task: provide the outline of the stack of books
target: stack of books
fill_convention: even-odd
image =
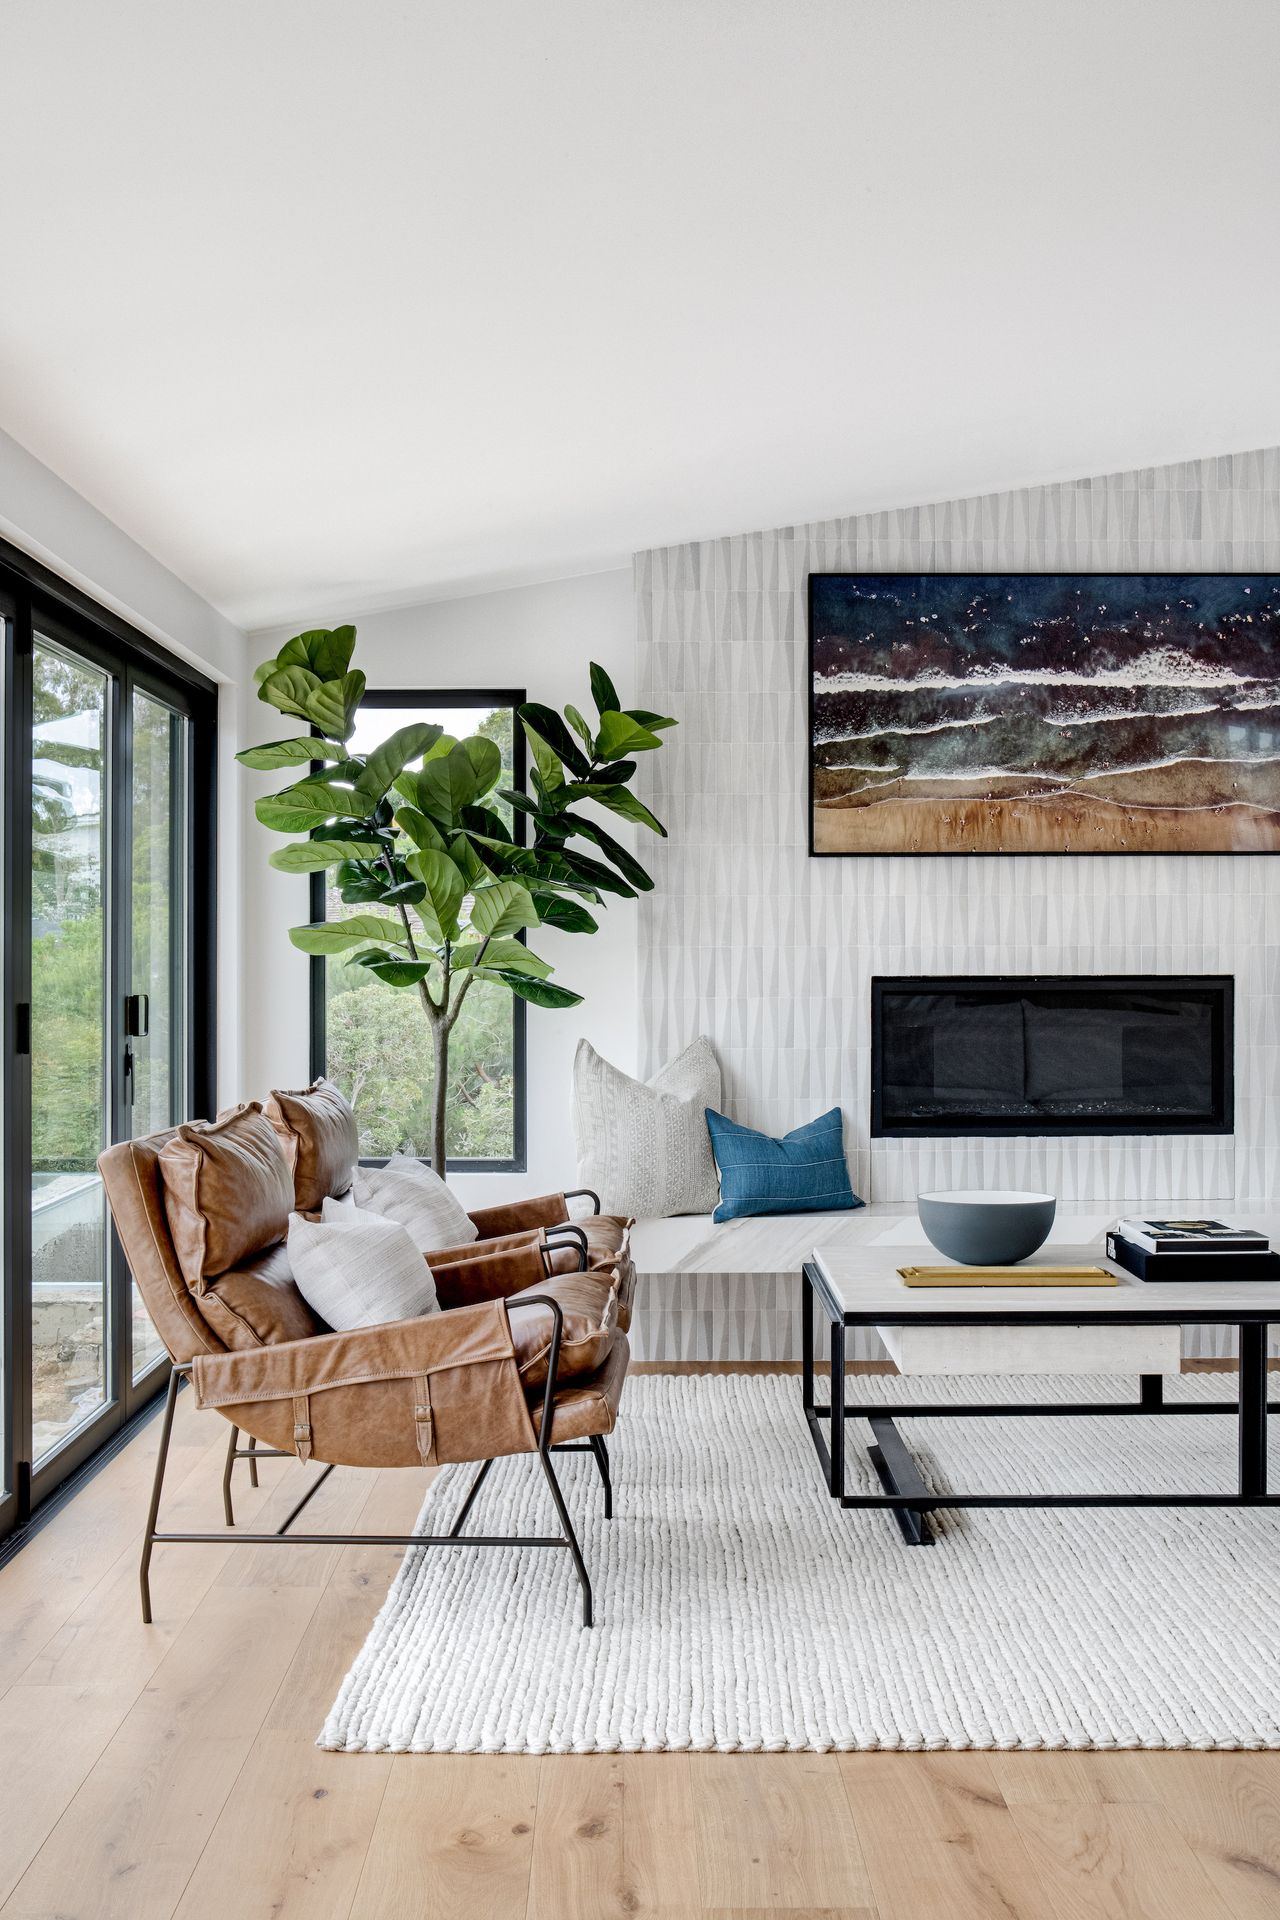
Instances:
[[[1131,1217],[1123,1219],[1107,1235],[1107,1255],[1145,1282],[1280,1281],[1280,1255],[1272,1251],[1266,1235],[1211,1219],[1152,1219]]]

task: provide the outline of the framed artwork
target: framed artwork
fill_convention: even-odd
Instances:
[[[1015,853],[1280,852],[1280,575],[876,575],[819,573],[809,576],[810,850],[813,855]]]

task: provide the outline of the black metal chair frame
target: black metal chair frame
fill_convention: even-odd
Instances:
[[[437,1534],[289,1533],[293,1522],[314,1497],[335,1468],[326,1463],[274,1532],[233,1532],[232,1477],[236,1459],[248,1459],[251,1485],[258,1485],[258,1462],[265,1458],[295,1458],[285,1450],[258,1447],[252,1438],[246,1448],[239,1447],[240,1430],[232,1425],[222,1479],[226,1529],[219,1531],[160,1531],[158,1521],[177,1393],[192,1370],[191,1362],[173,1365],[162,1413],[160,1435],[139,1572],[143,1622],[151,1624],[150,1562],[155,1544],[207,1544],[430,1547],[436,1546],[564,1548],[571,1555],[581,1591],[584,1628],[593,1625],[593,1599],[590,1579],[551,1458],[553,1452],[591,1453],[603,1482],[605,1518],[612,1519],[612,1486],[608,1452],[603,1436],[552,1446],[551,1435],[563,1320],[560,1304],[548,1296],[527,1296],[520,1304],[546,1306],[554,1316],[547,1378],[535,1452],[550,1491],[562,1529],[560,1535],[462,1535],[462,1529],[494,1463],[492,1457],[481,1462],[449,1531]]]

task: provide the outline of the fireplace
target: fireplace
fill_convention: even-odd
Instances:
[[[1233,982],[1231,976],[1083,976],[879,977],[872,980],[872,1137],[1127,1134],[1225,1134],[1233,1131]]]

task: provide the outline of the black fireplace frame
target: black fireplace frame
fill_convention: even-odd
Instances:
[[[871,1065],[870,1137],[915,1139],[1172,1135],[1229,1135],[1234,1133],[1234,976],[1226,974],[1017,975],[951,975],[873,976],[871,983]],[[958,1118],[955,1124],[940,1119],[900,1120],[886,1126],[880,1072],[884,1056],[884,1002],[888,992],[1016,990],[1087,987],[1103,990],[1165,989],[1183,991],[1211,988],[1217,991],[1213,1120],[1140,1117],[1083,1123],[1079,1116],[1016,1117],[1006,1120]]]

